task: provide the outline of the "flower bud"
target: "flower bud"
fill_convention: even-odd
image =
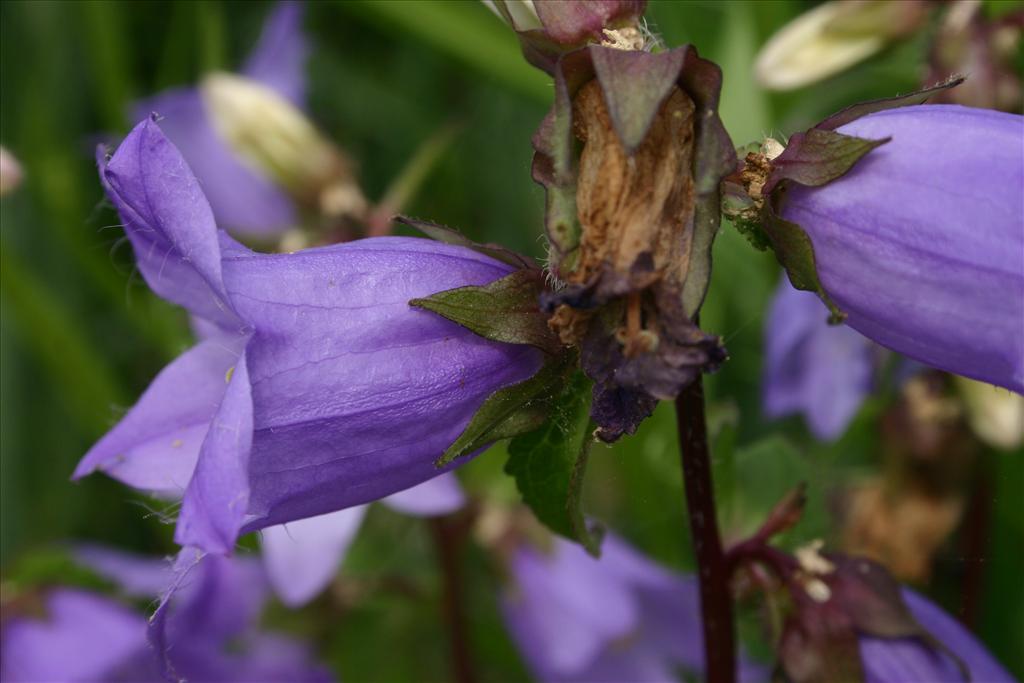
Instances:
[[[776,90],[791,90],[822,80],[847,68],[880,51],[890,42],[910,34],[922,26],[928,15],[928,3],[921,0],[832,0],[800,15],[773,35],[758,55],[755,66],[756,79],[765,88]]]
[[[639,20],[646,7],[646,0],[483,0],[487,5],[517,32],[526,60],[537,67],[553,75],[560,57],[590,43],[595,43],[622,49],[642,50],[650,47],[657,42],[640,24]]]
[[[201,92],[215,129],[239,156],[254,169],[271,178],[304,204],[318,204],[321,211],[338,215],[361,213],[366,207],[365,200],[355,184],[349,164],[341,153],[297,107],[270,88],[254,80],[227,73],[215,73],[205,77],[201,85]]]

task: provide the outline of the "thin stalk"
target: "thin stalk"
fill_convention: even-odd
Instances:
[[[728,569],[719,534],[713,489],[702,380],[699,375],[680,395],[675,402],[687,507],[698,571],[707,673],[707,683],[735,683],[736,649],[733,608]]]
[[[460,557],[464,536],[459,521],[450,517],[436,517],[429,520],[442,576],[443,592],[443,610],[448,629],[452,678],[457,683],[476,683],[477,677],[474,668],[462,592],[463,584]]]

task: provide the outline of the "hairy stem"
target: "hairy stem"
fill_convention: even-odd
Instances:
[[[708,683],[735,683],[736,654],[733,607],[728,570],[719,534],[711,472],[711,465],[706,423],[702,380],[699,375],[676,400],[676,410],[687,507],[698,570]]]
[[[442,575],[443,611],[449,634],[449,642],[452,673],[452,680],[456,683],[475,683],[477,678],[473,664],[462,591],[463,585],[460,557],[464,539],[463,526],[458,520],[450,517],[435,517],[430,520],[431,529],[438,558],[439,567]]]

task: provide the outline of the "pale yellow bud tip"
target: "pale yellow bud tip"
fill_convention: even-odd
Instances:
[[[802,14],[778,31],[761,50],[755,64],[756,79],[763,87],[775,90],[789,90],[813,83],[840,72],[881,50],[887,43],[916,29],[925,17],[927,10],[924,4],[915,0],[892,2],[888,0],[833,0]]]

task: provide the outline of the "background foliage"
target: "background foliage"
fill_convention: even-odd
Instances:
[[[20,159],[27,177],[22,189],[1,201],[2,257],[0,468],[0,566],[6,590],[75,579],[58,550],[62,541],[89,540],[149,553],[173,553],[170,528],[150,503],[100,475],[72,485],[68,478],[79,457],[122,413],[164,364],[191,343],[183,314],[153,296],[133,271],[131,253],[97,182],[92,149],[127,132],[130,99],[195,80],[204,70],[235,67],[253,43],[269,4],[217,2],[4,2],[0,6],[0,141]],[[364,2],[312,2],[305,25],[315,47],[311,61],[311,108],[316,121],[357,160],[367,195],[378,198],[421,141],[452,121],[460,125],[459,136],[407,211],[540,257],[542,191],[530,181],[530,136],[550,102],[551,88],[543,75],[523,63],[512,34],[477,2]],[[717,475],[727,538],[738,538],[799,479],[812,485],[809,515],[787,540],[837,539],[830,501],[837,486],[879,468],[878,415],[891,397],[879,396],[867,405],[848,434],[836,444],[816,443],[798,419],[769,424],[759,410],[763,316],[779,272],[772,256],[754,251],[727,225],[716,244],[714,278],[701,326],[724,336],[732,358],[708,383]],[[374,507],[334,589],[301,613],[274,608],[268,618],[315,639],[345,681],[444,680],[447,670],[437,595],[438,577],[427,523]],[[773,31],[812,2],[665,2],[653,1],[647,16],[669,46],[690,42],[725,70],[722,116],[736,144],[806,127],[850,102],[914,90],[923,71],[921,39],[905,42],[839,77],[789,95],[766,94],[753,83],[751,64],[758,48]],[[595,446],[586,492],[587,510],[661,561],[684,569],[691,564],[673,419],[666,405],[635,436],[609,448]],[[983,557],[967,556],[962,532],[947,543],[928,591],[955,614],[963,608],[963,578],[981,564],[980,605],[972,627],[1018,676],[1023,675],[1024,609],[1024,530],[1024,454],[986,454],[983,465],[994,484]],[[501,573],[481,549],[469,548],[465,578],[478,664],[487,680],[518,680],[526,674],[498,618],[495,591]],[[476,495],[515,498],[514,482],[502,473],[506,451],[499,445],[460,472],[465,486]]]

